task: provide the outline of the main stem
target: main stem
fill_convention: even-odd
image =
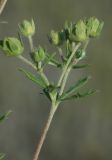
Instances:
[[[46,137],[48,131],[53,118],[55,112],[57,108],[58,104],[56,105],[57,104],[52,104],[51,109],[49,114],[48,119],[42,133],[37,146],[36,151],[34,155],[34,156],[33,160],[38,160],[40,152]]]

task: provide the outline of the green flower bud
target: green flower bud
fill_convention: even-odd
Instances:
[[[40,46],[39,48],[34,51],[33,56],[34,61],[37,62],[43,61],[46,57],[45,50]]]
[[[5,38],[5,39],[0,41],[0,47],[4,52],[7,56],[16,56],[21,55],[24,49],[20,41],[16,38],[8,37],[9,38]]]
[[[19,28],[22,34],[27,37],[32,36],[35,34],[35,25],[33,19],[30,21],[24,20],[23,23],[19,24]]]
[[[58,46],[62,44],[65,38],[65,35],[63,31],[59,32],[56,32],[52,30],[49,36],[49,40],[51,44]]]
[[[87,24],[87,35],[90,37],[95,37],[99,36],[102,30],[104,23],[105,22],[100,22],[97,18],[93,17],[92,17],[88,19]]]
[[[76,59],[80,60],[84,58],[86,54],[84,50],[80,49],[76,52],[75,57]]]
[[[86,40],[87,40],[88,36],[87,38],[86,30],[87,28],[85,22],[82,20],[81,20],[77,22],[74,26],[72,31],[71,38],[72,39],[75,41],[82,42]]]

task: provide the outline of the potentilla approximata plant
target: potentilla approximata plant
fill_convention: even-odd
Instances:
[[[75,83],[69,87],[65,90],[66,85],[70,72],[75,69],[79,69],[87,67],[89,65],[85,64],[79,65],[78,63],[84,59],[86,55],[86,51],[88,44],[90,40],[99,36],[102,30],[104,23],[99,21],[96,17],[91,17],[87,19],[82,19],[74,23],[70,23],[66,22],[62,30],[60,31],[55,31],[53,30],[49,33],[48,38],[49,42],[56,47],[56,52],[52,54],[41,46],[35,46],[33,42],[33,37],[35,34],[35,24],[33,20],[29,21],[25,20],[19,24],[19,30],[20,30],[18,38],[14,37],[6,37],[0,41],[0,49],[5,55],[10,57],[15,56],[23,62],[30,66],[36,71],[35,75],[28,71],[22,68],[19,68],[20,71],[24,73],[27,78],[35,83],[42,88],[43,94],[48,98],[51,103],[51,107],[48,119],[40,137],[33,160],[38,160],[40,152],[48,131],[53,118],[56,111],[62,102],[73,99],[78,99],[94,94],[97,90],[89,90],[82,93],[78,91],[87,83],[91,76],[86,76],[80,79]],[[46,65],[50,65],[57,68],[59,70],[61,70],[61,74],[57,82],[51,82],[45,73]],[[31,61],[25,58],[23,54],[25,46],[22,40],[22,35],[28,39],[30,48],[29,54]],[[60,56],[55,56],[58,54]]]

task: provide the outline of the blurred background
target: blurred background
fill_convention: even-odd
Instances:
[[[100,90],[100,93],[96,94],[96,95],[79,100],[75,100],[61,104],[56,114],[52,124],[40,155],[40,160],[112,160],[112,82],[112,21],[112,0],[45,0],[21,0],[17,1],[13,0],[9,0],[1,17],[0,16],[0,21],[7,21],[9,24],[0,24],[0,37],[2,38],[6,36],[17,36],[18,27],[18,23],[25,19],[29,20],[33,17],[37,27],[37,33],[34,38],[35,45],[40,44],[44,46],[50,51],[54,51],[54,48],[48,43],[47,36],[51,29],[58,30],[62,28],[65,21],[76,21],[81,18],[86,17],[95,16],[102,20],[106,23],[102,34],[99,38],[92,40],[88,48],[87,57],[84,61],[87,63],[91,64],[91,67],[86,69],[87,70],[74,71],[70,77],[68,85],[72,83],[76,79],[84,75],[91,75],[92,78],[86,88],[92,88]],[[40,94],[40,88],[25,78],[23,74],[18,71],[18,67],[23,67],[32,70],[17,59],[5,57],[4,55],[0,54],[0,115],[8,110],[13,111],[8,120],[0,124],[0,152],[6,153],[6,160],[31,160],[35,151],[35,148],[39,138],[40,134],[48,115],[50,107],[50,104],[46,98]],[[60,74],[57,69],[56,72],[51,67],[46,69],[46,74],[48,75],[50,80],[56,80]],[[26,49],[24,55],[29,58],[27,54],[28,49],[29,49],[27,40],[24,39],[26,45]]]

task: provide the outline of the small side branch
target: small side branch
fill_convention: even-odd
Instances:
[[[0,0],[0,15],[1,15],[7,2],[7,0]]]

